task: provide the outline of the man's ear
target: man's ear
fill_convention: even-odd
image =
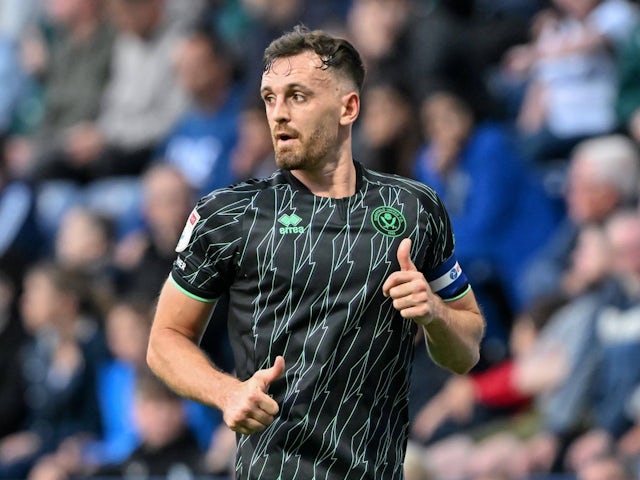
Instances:
[[[354,123],[358,116],[360,111],[360,98],[357,92],[352,91],[342,96],[342,108],[341,113],[340,124],[344,126],[350,125]]]

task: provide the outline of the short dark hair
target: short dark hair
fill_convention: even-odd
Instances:
[[[320,30],[311,31],[302,25],[297,25],[294,29],[273,40],[265,50],[263,60],[263,71],[267,72],[277,59],[293,56],[308,51],[313,52],[319,56],[322,62],[321,69],[326,70],[331,68],[343,73],[355,83],[359,92],[362,88],[365,74],[364,66],[360,55],[353,45],[346,40],[334,37]]]

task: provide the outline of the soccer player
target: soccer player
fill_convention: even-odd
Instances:
[[[359,112],[364,70],[359,54],[349,42],[299,27],[272,42],[265,51],[261,90],[279,169],[270,177],[217,190],[202,198],[190,215],[176,249],[178,256],[160,295],[148,350],[148,364],[166,383],[182,395],[219,408],[227,425],[238,433],[237,479],[402,479],[408,428],[407,398],[414,337],[418,328],[424,328],[430,353],[437,363],[455,372],[466,372],[477,362],[484,321],[465,275],[456,260],[449,218],[438,196],[428,187],[412,180],[371,172],[351,158],[351,130]],[[236,377],[218,370],[197,346],[217,298],[229,292],[228,325],[237,367]]]

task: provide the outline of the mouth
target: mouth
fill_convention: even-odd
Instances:
[[[298,138],[294,135],[290,133],[284,132],[280,132],[275,134],[275,138],[277,143],[288,143]]]

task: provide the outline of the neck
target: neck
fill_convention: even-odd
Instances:
[[[351,154],[340,157],[336,162],[325,163],[322,167],[312,170],[292,170],[291,173],[308,188],[311,193],[318,196],[333,198],[344,198],[354,195],[356,190],[356,171]]]

